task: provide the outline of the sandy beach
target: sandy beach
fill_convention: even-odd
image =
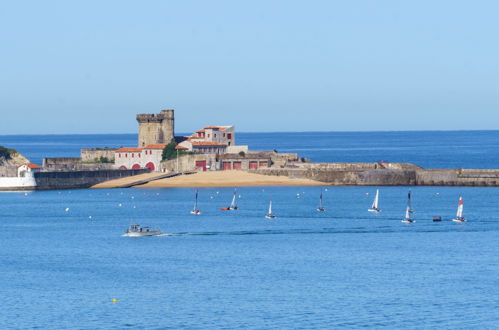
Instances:
[[[180,176],[152,181],[135,187],[147,188],[186,187],[218,187],[263,186],[316,186],[327,185],[324,183],[307,179],[293,179],[282,176],[270,176],[251,173],[243,171],[212,171]],[[137,176],[114,180],[102,183],[95,186],[92,188],[113,188],[141,180],[153,178],[159,174],[150,173]]]

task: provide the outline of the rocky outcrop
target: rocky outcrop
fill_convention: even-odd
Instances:
[[[17,168],[24,164],[29,163],[28,159],[13,149],[10,149],[0,146],[0,177],[13,177],[17,176]]]

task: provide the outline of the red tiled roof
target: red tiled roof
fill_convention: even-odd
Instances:
[[[220,129],[220,127],[218,126],[206,126],[205,129]]]
[[[175,149],[182,150],[188,150],[188,148],[183,146],[176,146]]]
[[[141,152],[142,150],[142,148],[133,148],[130,147],[126,148],[121,148],[115,151],[116,152]]]
[[[202,141],[198,142],[193,141],[192,144],[194,146],[226,146],[226,144],[215,142],[206,142]]]
[[[151,144],[146,146],[142,149],[161,149],[161,150],[165,148],[167,146],[164,144]]]
[[[201,133],[205,132],[205,129],[201,129],[197,131],[197,133]]]
[[[41,167],[36,164],[32,163],[25,164],[28,165],[26,166],[32,169],[40,169]]]

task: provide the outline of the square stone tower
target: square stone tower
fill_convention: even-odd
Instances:
[[[136,118],[139,124],[138,147],[144,147],[150,144],[167,144],[174,141],[174,110],[163,110],[158,114],[138,114]]]

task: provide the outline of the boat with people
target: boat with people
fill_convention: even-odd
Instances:
[[[412,210],[411,197],[411,191],[409,191],[408,195],[408,199],[406,209],[405,218],[400,222],[407,223],[412,223],[416,221],[417,220],[412,219],[412,215],[414,212],[413,208]]]
[[[198,190],[196,190],[195,198],[195,202],[194,205],[193,210],[190,211],[191,214],[196,215],[201,215],[201,212],[198,207]]]
[[[130,226],[125,232],[124,236],[131,237],[139,237],[154,236],[158,236],[162,234],[162,232],[158,229],[152,229],[149,227],[142,227],[138,224],[131,224]]]
[[[276,215],[272,213],[272,200],[270,197],[269,206],[268,212],[265,216],[265,218],[269,219],[273,219],[276,218]]]
[[[459,196],[458,207],[456,217],[456,218],[451,221],[458,222],[466,222],[467,220],[467,219],[463,217],[463,211],[464,205],[462,196],[461,195]]]
[[[370,209],[367,210],[370,212],[381,212],[381,209],[379,209],[379,189],[377,189],[376,192],[375,198],[372,205]]]
[[[321,189],[321,192],[319,202],[319,206],[316,210],[319,212],[323,212],[325,211],[325,207],[323,205],[323,193]]]
[[[224,211],[228,211],[237,210],[238,208],[237,204],[236,197],[237,192],[235,188],[234,190],[233,197],[231,203],[229,207],[225,207],[219,208]]]

